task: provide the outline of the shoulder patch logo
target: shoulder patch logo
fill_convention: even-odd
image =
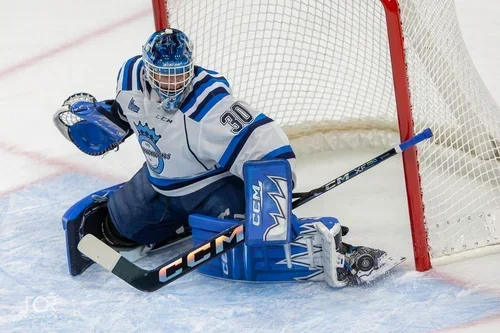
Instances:
[[[137,111],[138,113],[140,109],[135,103],[135,99],[133,98],[132,97],[128,105],[128,109],[132,111],[137,113]]]
[[[138,124],[133,123],[136,127],[138,135],[138,140],[147,162],[151,170],[159,175],[164,169],[165,165],[165,160],[171,159],[171,154],[162,152],[157,145],[157,143],[160,139],[161,135],[155,133],[155,128],[150,128],[146,122],[143,126],[139,120]]]

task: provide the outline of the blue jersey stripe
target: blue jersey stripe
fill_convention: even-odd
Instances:
[[[219,161],[219,164],[229,170],[237,156],[238,156],[246,142],[255,129],[268,123],[274,121],[263,114],[260,114],[252,123],[245,128],[237,135],[232,139],[226,150]]]
[[[117,76],[117,81],[118,83],[122,70],[122,68],[120,68],[120,69]]]
[[[219,75],[219,73],[215,71],[206,69],[204,69],[206,72],[212,75]]]
[[[296,158],[296,156],[293,151],[291,152],[285,152],[274,157],[274,159],[287,159]]]
[[[205,76],[203,79],[197,82],[193,85],[193,89],[191,91],[186,97],[183,102],[183,104],[181,107],[182,111],[185,112],[194,104],[196,99],[194,95],[199,96],[198,92],[201,86],[209,81],[212,78],[209,76]]]
[[[129,59],[125,64],[122,69],[123,73],[122,79],[122,83],[121,90],[130,90],[131,88],[131,83],[129,86],[128,83],[130,74],[129,71],[130,64],[131,60]]]
[[[196,76],[204,70],[202,67],[198,66],[194,66],[194,75]]]
[[[276,149],[272,151],[260,159],[262,160],[283,159],[295,158],[296,157],[291,146],[290,145],[286,145]]]
[[[229,95],[225,87],[219,87],[215,89],[200,103],[195,111],[188,116],[198,122],[212,109],[215,104],[216,104],[225,97]]]
[[[148,177],[152,185],[156,187],[161,190],[168,191],[175,190],[198,182],[205,179],[227,172],[228,171],[222,168],[217,168],[202,175],[197,177],[188,178],[180,179],[163,179],[152,177],[148,170]]]
[[[196,100],[205,90],[210,88],[214,84],[218,82],[222,83],[228,87],[229,87],[229,83],[223,78],[215,78],[209,75],[207,75],[201,80],[195,83],[192,90],[186,97],[181,108],[182,112],[185,112],[191,108],[196,102]]]
[[[124,66],[123,70],[122,89],[123,90],[132,90],[133,71],[134,65],[136,60],[142,56],[138,55],[128,60]]]
[[[137,67],[136,80],[137,78],[137,89],[141,91],[143,91],[143,89],[141,81],[141,74],[144,64],[142,60],[141,59]]]

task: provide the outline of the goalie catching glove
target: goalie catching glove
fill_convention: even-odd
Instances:
[[[54,115],[53,120],[55,125],[65,138],[71,142],[84,153],[94,156],[101,155],[118,147],[132,132],[125,122],[114,114],[118,114],[114,108],[119,108],[119,106],[114,100],[110,100],[99,102],[91,95],[87,93],[77,93],[68,97]]]

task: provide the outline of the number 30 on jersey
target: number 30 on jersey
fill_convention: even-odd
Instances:
[[[238,101],[231,106],[229,110],[223,113],[220,118],[220,122],[225,126],[229,126],[232,133],[237,134],[242,130],[245,125],[251,123],[253,119],[253,117],[248,110],[246,110]]]

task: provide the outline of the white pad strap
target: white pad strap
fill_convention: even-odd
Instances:
[[[335,236],[342,231],[339,223],[335,224],[330,230],[322,222],[315,222],[313,225],[321,237],[324,278],[327,284],[337,288],[346,286],[347,280],[343,281],[339,281],[336,267],[343,268],[345,259],[344,255],[337,252],[336,249]]]

